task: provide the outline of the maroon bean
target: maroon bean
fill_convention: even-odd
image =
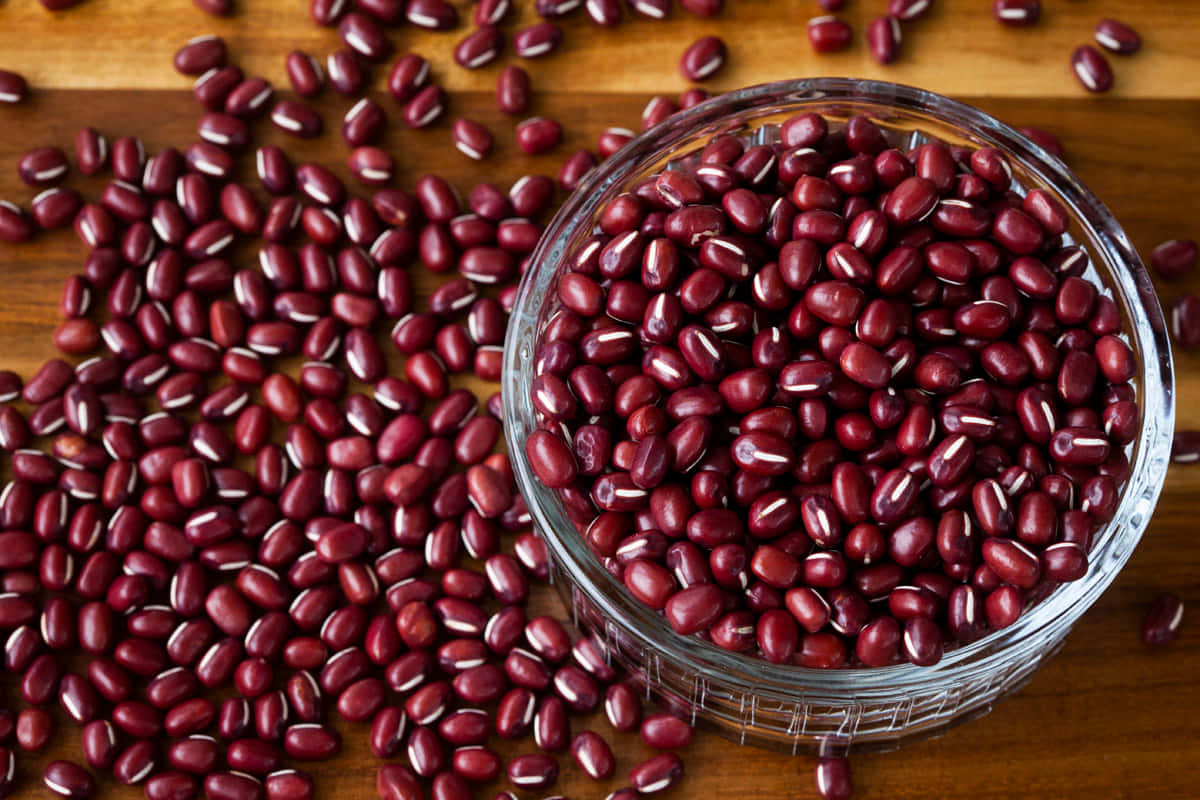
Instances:
[[[420,90],[406,103],[404,110],[404,118],[409,127],[416,128],[426,127],[438,119],[445,110],[445,93],[439,86],[431,85]]]
[[[727,55],[725,43],[719,38],[714,36],[706,36],[697,40],[688,47],[683,54],[679,63],[679,69],[684,78],[691,81],[702,81],[716,74],[724,65]]]
[[[814,774],[817,791],[822,800],[848,800],[853,794],[853,787],[848,758],[842,757],[834,757],[826,756],[818,759]]]
[[[1171,307],[1169,321],[1172,336],[1178,345],[1185,348],[1195,347],[1200,344],[1200,299],[1191,294],[1183,294],[1174,301]]]
[[[546,152],[554,148],[560,143],[562,136],[561,125],[555,120],[544,117],[532,117],[523,121],[516,126],[516,139],[519,147],[527,154],[534,155]]]
[[[26,752],[38,752],[48,743],[54,728],[53,718],[46,712],[37,708],[28,708],[22,710],[17,717],[15,725],[15,737],[18,745]]]
[[[1135,53],[1141,48],[1142,40],[1136,30],[1124,23],[1111,18],[1104,18],[1097,23],[1094,32],[1094,37],[1101,46],[1114,53],[1124,55]]]
[[[571,737],[566,703],[560,697],[551,695],[544,698],[538,707],[533,719],[534,739],[538,747],[546,752],[559,752],[567,749]]]
[[[310,97],[319,93],[324,87],[325,76],[318,61],[309,54],[299,50],[292,50],[285,58],[285,69],[294,90],[303,97]]]
[[[1179,597],[1171,593],[1162,593],[1149,607],[1144,618],[1141,630],[1142,640],[1146,645],[1159,646],[1169,643],[1175,636],[1182,622],[1184,607]]]
[[[264,778],[264,789],[267,800],[283,800],[283,798],[295,798],[295,800],[310,800],[314,796],[315,790],[312,779],[306,774],[293,769],[286,769],[273,772]]]
[[[882,16],[872,20],[867,27],[866,36],[868,47],[874,59],[881,64],[889,64],[896,60],[900,53],[902,37],[898,18],[893,16]]]
[[[283,742],[283,749],[289,757],[300,760],[327,760],[337,754],[341,748],[341,740],[339,734],[329,726],[311,723],[304,723],[289,726],[284,733]]]
[[[316,111],[304,103],[288,100],[283,100],[275,103],[270,112],[271,121],[281,130],[301,138],[313,138],[319,136],[323,129],[323,120]]]
[[[44,146],[27,151],[19,160],[17,168],[19,177],[29,186],[42,187],[58,184],[69,172],[69,162],[64,151],[58,147]]]
[[[994,18],[1002,24],[1013,26],[1030,26],[1036,24],[1041,15],[1041,5],[1040,0],[994,0],[992,11]]]
[[[563,38],[562,28],[555,24],[548,21],[531,25],[519,30],[514,34],[513,41],[514,50],[519,57],[526,58],[534,58],[550,54],[561,45]]]
[[[257,800],[262,797],[264,791],[261,783],[258,779],[246,774],[234,772],[213,772],[206,776],[203,783],[204,796],[218,800],[240,800],[244,798],[253,798]]]
[[[604,780],[612,776],[615,771],[615,758],[608,744],[597,734],[590,730],[579,733],[571,742],[571,751],[576,762],[588,777],[594,780]]]
[[[683,776],[683,763],[676,754],[664,753],[646,760],[634,767],[630,773],[630,782],[637,791],[642,794],[650,794],[665,790],[676,784]]]
[[[558,775],[558,763],[551,755],[535,753],[520,755],[509,761],[507,768],[507,775],[509,780],[513,785],[523,789],[535,790],[547,788],[556,782]]]
[[[723,611],[723,600],[721,590],[717,586],[703,584],[685,589],[672,595],[665,605],[666,618],[676,632],[682,635],[689,635],[709,627]]]
[[[849,46],[853,36],[853,30],[847,23],[833,16],[823,16],[810,19],[807,24],[807,32],[810,44],[816,53],[829,53],[843,50]]]
[[[0,70],[0,102],[14,104],[21,102],[28,95],[28,88],[26,80],[18,73],[6,70]]]
[[[43,783],[55,794],[69,798],[89,798],[95,793],[96,783],[92,775],[81,767],[71,762],[59,760],[52,762],[46,766],[43,775]]]
[[[405,17],[408,21],[416,26],[432,30],[446,30],[456,27],[458,20],[457,12],[455,8],[444,0],[416,0],[405,5]]]
[[[641,722],[640,735],[647,746],[660,750],[673,750],[685,747],[690,743],[692,736],[692,728],[687,723],[668,713],[659,713],[647,717]]]
[[[508,65],[502,69],[498,76],[495,94],[498,108],[505,113],[512,115],[524,113],[528,108],[531,89],[529,76],[524,69],[517,65]]]
[[[495,778],[501,770],[502,762],[498,755],[486,747],[476,745],[457,748],[453,754],[451,763],[455,774],[468,781],[475,782],[486,782]]]
[[[1176,279],[1189,273],[1196,264],[1198,248],[1195,241],[1188,239],[1171,239],[1158,244],[1151,253],[1151,265],[1159,275],[1167,279]]]
[[[1106,92],[1112,88],[1114,80],[1112,70],[1105,57],[1097,50],[1090,46],[1085,45],[1077,48],[1071,56],[1071,68],[1080,84],[1090,92],[1097,93]]]
[[[380,767],[376,776],[376,790],[380,797],[386,800],[416,800],[425,796],[423,788],[412,771],[403,765],[395,764],[387,764]]]

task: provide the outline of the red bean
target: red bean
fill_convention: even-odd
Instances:
[[[1173,639],[1179,629],[1183,615],[1183,604],[1179,597],[1171,593],[1164,593],[1155,599],[1147,611],[1142,626],[1141,633],[1143,642],[1148,645],[1155,646],[1165,645]]]
[[[912,21],[920,18],[926,14],[932,5],[932,0],[888,0],[888,13],[905,22]]]
[[[507,775],[509,780],[513,785],[523,789],[532,790],[544,789],[554,784],[558,776],[558,765],[556,760],[551,756],[544,754],[526,754],[515,757],[509,762],[507,768]]]
[[[724,65],[727,55],[727,50],[724,42],[716,36],[706,36],[697,40],[687,48],[681,58],[679,65],[679,69],[684,78],[691,81],[703,81],[719,72]]]
[[[28,151],[19,160],[17,168],[19,177],[29,186],[42,187],[58,184],[69,172],[69,162],[65,153],[59,147],[39,147]]]
[[[1140,35],[1130,26],[1120,21],[1110,18],[1104,18],[1097,23],[1094,32],[1094,37],[1101,46],[1114,53],[1124,55],[1135,53],[1141,48],[1142,41]]]
[[[0,102],[12,104],[18,103],[25,99],[28,93],[28,87],[25,78],[17,73],[6,70],[0,70]]]
[[[457,25],[458,18],[456,9],[444,0],[418,0],[414,2],[409,2],[405,8],[405,17],[411,23],[420,27],[432,30],[445,30],[453,28]]]
[[[540,154],[556,147],[562,139],[562,129],[557,121],[543,117],[533,117],[520,122],[516,128],[516,135],[518,146],[526,153],[532,155]]]
[[[1152,252],[1151,259],[1151,266],[1164,278],[1173,280],[1188,274],[1196,264],[1198,250],[1196,242],[1189,239],[1171,239],[1157,245]]]
[[[1041,15],[1041,5],[1040,0],[994,0],[992,11],[994,17],[997,21],[1009,26],[1030,26],[1036,24]]]
[[[595,781],[609,779],[615,771],[616,761],[609,745],[597,734],[592,731],[582,731],[572,740],[571,747],[572,754],[576,762],[588,777]]]
[[[528,109],[530,93],[530,80],[528,74],[519,65],[507,65],[499,74],[495,93],[497,105],[502,112],[512,115],[522,114]]]
[[[849,24],[833,16],[823,16],[810,19],[807,24],[807,30],[809,41],[815,52],[822,53],[831,53],[846,49],[850,45],[853,35],[853,30]]]
[[[671,714],[661,713],[646,717],[641,723],[640,734],[644,742],[650,747],[661,750],[670,750],[684,748],[690,743],[692,736],[692,727]]]
[[[635,767],[630,771],[630,783],[640,794],[651,794],[665,790],[675,785],[683,777],[683,763],[676,755],[669,753],[664,753],[646,760]]]
[[[402,765],[396,764],[387,764],[380,767],[376,776],[376,791],[383,800],[416,800],[425,796],[423,788],[417,778],[410,769]]]
[[[823,800],[848,800],[853,794],[852,782],[848,759],[844,757],[822,757],[818,759],[814,775],[818,794]]]
[[[1112,70],[1104,56],[1095,48],[1085,45],[1076,49],[1071,56],[1071,68],[1080,84],[1090,92],[1097,93],[1106,92],[1112,88],[1114,80]]]
[[[902,40],[901,31],[898,18],[894,16],[882,16],[874,19],[870,22],[866,30],[866,37],[869,49],[873,58],[880,64],[890,64],[899,57]]]
[[[51,792],[60,796],[70,798],[89,798],[95,793],[96,785],[94,778],[86,770],[71,762],[59,760],[52,762],[46,766],[43,775],[43,782]]]
[[[518,56],[525,58],[534,58],[543,56],[551,53],[561,45],[563,38],[562,29],[556,24],[549,22],[542,22],[520,29],[514,34],[513,41],[514,50]]]

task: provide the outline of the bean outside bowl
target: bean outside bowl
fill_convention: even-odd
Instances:
[[[1061,645],[1073,625],[1115,579],[1145,531],[1166,475],[1174,417],[1172,365],[1163,317],[1145,268],[1115,218],[1063,163],[1008,126],[974,108],[930,92],[884,82],[846,79],[812,79],[768,84],[731,92],[673,117],[634,140],[589,175],[549,225],[525,275],[507,333],[502,391],[507,441],[519,487],[553,560],[552,579],[578,625],[596,634],[612,658],[667,704],[736,741],[789,751],[848,746],[884,750],[935,734],[988,711],[996,701],[1020,688]],[[1054,195],[1071,214],[1073,243],[1087,249],[1092,263],[1084,277],[1100,282],[1119,308],[1137,363],[1135,385],[1141,417],[1139,434],[1125,450],[1132,468],[1114,517],[1097,531],[1085,577],[1055,587],[1027,608],[1015,624],[947,652],[937,665],[819,670],[777,665],[726,651],[704,640],[678,636],[661,616],[639,602],[600,564],[570,521],[556,492],[538,482],[525,456],[524,441],[538,426],[529,394],[539,335],[559,305],[555,287],[566,257],[593,231],[599,211],[614,197],[650,175],[697,155],[714,133],[731,133],[756,144],[778,141],[779,123],[807,110],[822,113],[832,124],[862,113],[879,124],[902,150],[934,137],[952,144],[997,147],[1011,159],[1014,188],[1021,193],[1039,187]]]

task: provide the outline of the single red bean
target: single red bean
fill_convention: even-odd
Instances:
[[[18,103],[24,100],[28,93],[28,86],[26,80],[18,73],[6,70],[0,70],[0,102],[12,104]]]
[[[697,40],[686,49],[679,63],[679,69],[684,78],[691,81],[702,81],[716,74],[724,66],[727,56],[727,50],[725,44],[718,36],[706,36]]]
[[[48,764],[43,773],[43,782],[53,793],[63,797],[78,799],[90,798],[95,792],[96,784],[92,775],[81,767],[71,762],[59,760]]]
[[[556,782],[558,775],[558,763],[551,755],[536,753],[517,756],[508,762],[507,775],[510,782],[519,788],[536,790],[547,788]]]
[[[818,761],[814,774],[817,791],[822,800],[848,800],[853,794],[853,788],[848,758],[842,757],[820,757]]]
[[[1104,18],[1097,23],[1094,32],[1094,37],[1101,46],[1114,53],[1124,55],[1135,53],[1141,48],[1142,41],[1140,36],[1135,29],[1120,21],[1110,18]]]
[[[1189,273],[1196,264],[1198,249],[1195,241],[1188,239],[1173,239],[1162,242],[1155,247],[1151,255],[1151,265],[1159,275],[1167,279],[1176,279]]]
[[[1041,5],[1040,0],[994,0],[992,11],[994,17],[997,21],[1006,25],[1022,27],[1034,25],[1039,20],[1041,12]]]
[[[807,24],[807,32],[810,44],[817,53],[829,53],[847,49],[853,37],[853,30],[849,24],[833,16],[823,16],[810,19]]]
[[[630,782],[637,791],[642,794],[650,794],[665,790],[676,784],[683,776],[683,763],[676,755],[669,753],[664,753],[646,760],[632,769],[630,773]]]
[[[497,107],[506,114],[514,115],[524,113],[528,108],[531,89],[529,76],[524,69],[517,65],[508,65],[502,69],[498,76],[495,94]]]
[[[1174,638],[1181,624],[1184,609],[1183,604],[1179,597],[1171,593],[1164,593],[1155,599],[1147,611],[1142,626],[1141,633],[1143,642],[1148,645],[1157,646],[1166,644]]]
[[[1093,93],[1103,93],[1111,89],[1114,81],[1113,72],[1106,59],[1099,51],[1092,47],[1084,45],[1076,49],[1071,56],[1071,68],[1077,79],[1084,88]]]
[[[562,130],[560,124],[555,120],[544,117],[533,117],[523,121],[516,126],[516,135],[518,146],[527,154],[534,155],[546,152],[558,145],[562,137]]]

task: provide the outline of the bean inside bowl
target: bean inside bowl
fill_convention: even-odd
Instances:
[[[1024,683],[1119,571],[1144,530],[1165,473],[1173,415],[1171,367],[1163,321],[1144,269],[1114,219],[1060,162],[1017,133],[979,111],[931,93],[880,82],[822,79],[752,87],[705,103],[639,137],[588,178],[551,224],[526,274],[505,345],[505,428],[520,486],[553,558],[557,584],[580,622],[596,630],[619,660],[658,693],[735,738],[789,749],[837,741],[881,746],[924,735],[983,711]],[[599,469],[582,476],[574,447],[579,428],[616,426]],[[689,478],[676,525],[646,509],[665,476]],[[555,408],[589,403],[588,381],[604,372],[629,408]],[[800,507],[779,526],[753,502],[771,490]],[[945,398],[974,399],[987,386],[989,414],[947,412]],[[1052,352],[1016,340],[1027,330],[1041,331]],[[593,529],[602,512],[618,515],[614,535]],[[1043,494],[1021,521],[1017,498]],[[911,392],[902,404],[887,394],[892,382]],[[1042,401],[1062,407],[1041,425]],[[793,211],[769,199],[764,192],[787,196]],[[782,404],[793,421],[771,419]]]

